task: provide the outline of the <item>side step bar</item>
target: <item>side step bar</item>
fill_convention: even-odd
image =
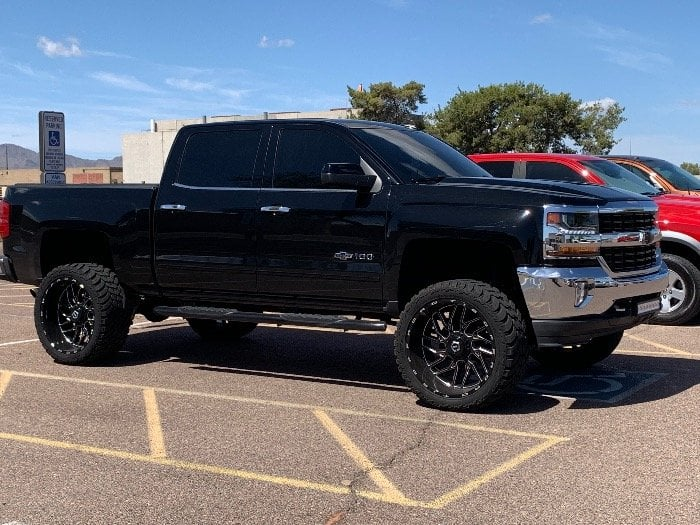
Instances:
[[[385,321],[357,319],[341,316],[307,314],[246,312],[233,309],[187,306],[180,307],[158,306],[152,310],[158,315],[188,318],[274,324],[280,326],[287,325],[342,329],[343,330],[370,331],[384,332],[388,325]]]

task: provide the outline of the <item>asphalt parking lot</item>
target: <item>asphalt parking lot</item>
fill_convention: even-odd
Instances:
[[[211,523],[383,524],[387,523],[486,524],[700,524],[700,440],[698,436],[700,357],[700,323],[684,327],[639,326],[627,332],[617,352],[596,367],[581,374],[552,374],[532,362],[516,394],[482,413],[448,413],[424,407],[403,385],[392,360],[392,334],[370,334],[261,326],[243,340],[226,345],[201,342],[180,318],[153,324],[137,316],[124,349],[109,363],[84,368],[56,365],[41,348],[34,331],[29,286],[0,282],[0,453],[3,465],[0,498],[0,524]]]

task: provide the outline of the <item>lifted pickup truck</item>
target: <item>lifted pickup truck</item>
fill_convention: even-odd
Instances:
[[[155,321],[182,316],[202,338],[235,339],[246,335],[259,323],[323,326],[349,330],[383,330],[396,323],[395,359],[406,384],[429,406],[462,410],[493,402],[517,383],[530,353],[544,363],[584,366],[606,358],[619,343],[624,330],[651,319],[660,308],[660,293],[668,285],[668,272],[660,257],[656,205],[648,198],[600,186],[496,179],[437,138],[402,126],[354,120],[287,120],[205,124],[182,127],[173,144],[159,185],[65,186],[17,185],[9,188],[1,206],[0,227],[4,249],[0,264],[5,279],[35,284],[35,326],[44,349],[59,363],[82,364],[106,357],[122,348],[135,312]]]

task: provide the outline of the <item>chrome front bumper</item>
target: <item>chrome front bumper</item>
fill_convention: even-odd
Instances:
[[[538,267],[518,267],[518,276],[523,294],[530,316],[534,320],[551,320],[603,314],[608,311],[620,301],[657,295],[668,287],[668,269],[662,261],[658,270],[652,273],[640,276],[617,278],[612,277],[600,267],[566,268]]]

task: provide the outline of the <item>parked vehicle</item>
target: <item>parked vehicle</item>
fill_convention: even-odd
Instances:
[[[700,196],[700,178],[693,175],[679,166],[665,160],[647,156],[617,155],[600,156],[629,170],[636,175],[651,183],[658,188],[669,193],[675,193],[687,195]]]
[[[348,330],[383,330],[396,323],[395,360],[406,383],[426,404],[451,410],[477,407],[505,395],[520,379],[531,348],[540,361],[586,367],[606,357],[617,347],[624,330],[650,320],[660,308],[660,294],[666,287],[669,274],[658,249],[657,205],[646,197],[599,186],[495,179],[447,144],[427,134],[401,126],[354,120],[270,120],[185,126],[177,133],[159,185],[67,186],[18,185],[9,188],[0,213],[5,252],[0,261],[6,279],[36,284],[35,323],[42,346],[59,363],[82,364],[106,357],[123,347],[134,312],[156,321],[171,316],[183,317],[202,338],[235,339],[246,335],[260,323],[335,327]]]
[[[546,154],[540,153],[500,153],[495,154],[475,154],[468,157],[495,176],[520,178],[576,181],[599,185],[606,185],[650,196],[659,206],[659,226],[662,232],[661,247],[664,259],[670,270],[669,286],[662,295],[662,311],[649,323],[674,325],[685,323],[700,313],[700,197],[664,194],[656,187],[609,160],[589,155]]]

